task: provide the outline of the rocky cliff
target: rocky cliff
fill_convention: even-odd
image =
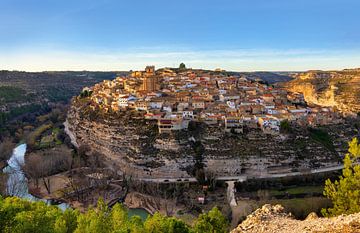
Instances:
[[[231,233],[287,233],[291,232],[302,233],[341,233],[360,232],[360,213],[345,216],[341,216],[330,218],[318,218],[315,213],[311,213],[306,219],[302,221],[294,219],[291,214],[284,212],[284,208],[279,205],[274,206],[268,205],[264,205],[262,208],[258,209],[248,216],[246,220],[241,223],[238,227],[231,231]]]
[[[109,161],[109,165],[113,166],[120,170],[138,177],[149,178],[190,177],[189,172],[194,165],[195,151],[201,150],[205,169],[219,176],[245,175],[250,176],[263,176],[268,174],[288,172],[317,167],[337,165],[341,155],[346,149],[346,136],[342,137],[341,141],[335,142],[339,151],[333,151],[309,136],[305,129],[291,135],[267,135],[256,129],[248,130],[243,134],[237,135],[226,133],[220,127],[209,127],[200,123],[195,123],[186,131],[180,131],[169,134],[158,134],[156,122],[144,120],[140,112],[131,111],[112,113],[103,113],[99,110],[92,110],[87,100],[75,98],[68,114],[67,131],[78,145],[89,145],[92,149],[101,153]],[[341,128],[339,133],[333,128],[330,132],[345,134]],[[339,140],[335,135],[334,140]]]
[[[314,104],[324,106],[334,107],[346,114],[355,114],[360,112],[360,69],[352,69],[354,70],[332,71],[327,72],[325,71],[311,71],[294,75],[295,79],[283,85],[289,90],[295,92],[303,93],[306,101],[310,104]]]

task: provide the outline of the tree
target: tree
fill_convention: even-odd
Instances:
[[[285,133],[289,133],[291,132],[291,128],[290,124],[288,120],[283,120],[282,122],[281,120],[280,127],[280,132]]]
[[[172,217],[169,218],[164,216],[159,213],[155,213],[155,214],[147,219],[144,224],[145,228],[145,231],[151,233],[161,233],[165,232],[172,233],[186,233],[190,232],[190,230],[186,224],[182,221]]]
[[[183,63],[182,62],[179,66],[179,69],[182,70],[186,69],[186,65]]]
[[[215,207],[207,213],[201,214],[196,221],[193,229],[195,233],[223,233],[228,232],[228,223],[226,219],[218,209],[219,208]]]
[[[85,214],[81,215],[80,216],[78,220],[78,226],[75,232],[76,233],[104,233],[111,232],[111,222],[109,216],[109,210],[107,206],[102,199],[99,199],[98,204],[96,209],[92,209],[88,210]]]
[[[337,181],[333,182],[329,179],[325,181],[324,195],[331,200],[333,204],[333,208],[323,209],[322,212],[323,216],[334,216],[342,214],[350,214],[360,212],[360,165],[356,163],[360,157],[360,145],[355,137],[349,144],[349,153],[347,153],[344,159],[344,167],[342,171],[342,174]]]
[[[0,162],[5,161],[9,159],[11,155],[15,145],[9,138],[5,138],[0,144]]]
[[[117,231],[120,229],[128,228],[129,227],[128,225],[129,219],[128,214],[126,210],[121,204],[117,203],[118,204],[115,204],[111,211],[111,216],[110,214],[112,229],[112,231],[116,232]]]

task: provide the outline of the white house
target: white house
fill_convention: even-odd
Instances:
[[[184,110],[182,113],[183,118],[186,119],[193,119],[194,115],[194,112],[191,110]]]
[[[123,107],[121,108],[128,107],[129,105],[129,101],[133,101],[136,100],[136,97],[128,95],[120,95],[118,99],[118,103],[119,107]]]

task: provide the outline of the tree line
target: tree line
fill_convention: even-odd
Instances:
[[[64,211],[55,206],[50,206],[43,202],[32,202],[22,199],[14,197],[0,198],[0,232],[9,233],[17,233],[23,232],[30,233],[34,232],[39,233],[106,233],[110,232],[129,233],[149,233],[147,232],[158,233],[166,232],[173,233],[217,233],[228,232],[228,223],[226,219],[216,207],[215,207],[207,213],[200,214],[191,227],[181,220],[156,213],[148,218],[144,221],[138,216],[129,217],[128,213],[125,207],[119,203],[110,208],[100,199],[96,208],[92,208],[82,214],[77,210],[67,209]]]

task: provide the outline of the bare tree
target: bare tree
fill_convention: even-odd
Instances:
[[[10,138],[5,138],[0,144],[0,162],[2,161],[6,161],[11,157],[13,149],[14,149],[15,145]]]
[[[66,156],[59,152],[46,152],[44,155],[34,154],[29,155],[27,159],[23,169],[30,178],[34,179],[36,187],[39,187],[39,181],[41,180],[49,195],[51,192],[51,175],[61,172],[69,170],[71,166],[71,156]]]
[[[205,171],[206,179],[211,189],[215,189],[216,187],[216,174],[213,172],[209,170],[207,170]]]
[[[75,196],[78,201],[83,201],[86,193],[87,193],[88,190],[92,188],[92,187],[91,183],[89,179],[85,177],[80,177],[70,176],[69,175],[67,184],[68,188],[64,190],[63,191],[64,196],[70,197]]]
[[[6,194],[7,184],[7,178],[8,178],[7,174],[3,173],[0,173],[0,195],[5,196],[6,196],[7,192]]]

